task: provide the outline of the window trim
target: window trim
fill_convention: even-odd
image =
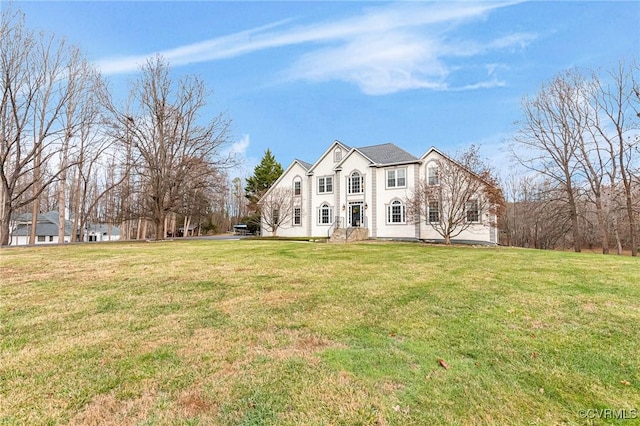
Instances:
[[[302,226],[302,214],[301,207],[294,207],[293,210],[292,225],[295,226]]]
[[[465,219],[466,223],[481,223],[481,211],[479,201],[478,199],[469,199],[465,204]],[[471,220],[469,219],[469,215],[474,212],[476,212],[475,213],[477,220]],[[470,209],[470,208],[471,203],[475,205],[475,209]]]
[[[356,170],[347,176],[347,194],[352,195],[360,194],[364,194],[364,174],[360,173],[360,172]],[[353,180],[356,176],[359,180],[359,192],[354,192],[353,189]]]
[[[440,202],[437,200],[432,200],[428,202],[427,207],[427,223],[431,224],[436,223],[440,223],[441,221],[440,206]],[[437,218],[436,220],[432,220],[432,214],[435,213]],[[435,212],[432,211],[432,204],[436,204],[435,211]]]
[[[385,189],[400,189],[407,188],[407,167],[398,167],[400,168],[387,169],[385,175]],[[397,173],[403,170],[404,176],[401,178],[405,181],[403,185],[398,185],[398,181],[400,178]],[[394,175],[393,180],[393,185],[389,185],[390,181],[389,174],[393,172]]]
[[[299,177],[295,177],[293,183],[293,195],[296,196],[301,196],[302,194],[302,181]]]
[[[331,175],[327,175],[323,176],[318,176],[317,180],[316,191],[317,189],[317,194],[332,194],[333,192],[333,176]],[[327,182],[330,181],[330,190],[327,190]],[[323,190],[322,191],[320,190],[321,186],[321,181]]]
[[[402,225],[407,224],[406,215],[406,205],[402,201],[395,199],[390,202],[390,203],[386,205],[386,225]],[[400,221],[394,221],[394,216],[399,216]],[[394,213],[394,208],[400,208],[400,212]]]
[[[333,207],[328,203],[326,202],[321,204],[319,208],[317,210],[318,215],[317,218],[317,225],[322,226],[330,226],[333,222]],[[323,211],[327,211],[327,218],[328,222],[323,222]]]
[[[428,164],[426,169],[427,185],[432,186],[436,186],[440,184],[439,176],[438,171],[439,173],[439,168],[437,164],[436,164],[432,162]],[[435,174],[433,176],[431,173],[432,170],[435,170]]]
[[[342,150],[338,147],[334,149],[334,162],[338,162],[342,160]]]

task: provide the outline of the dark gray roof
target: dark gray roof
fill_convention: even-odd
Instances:
[[[391,143],[384,144],[357,148],[355,148],[370,159],[376,164],[384,165],[389,164],[415,162],[419,161],[418,158],[395,145]]]
[[[307,170],[308,170],[314,165],[307,162],[297,159],[294,160],[297,161]]]
[[[99,224],[92,224],[88,225],[88,230],[89,232],[93,232],[97,234],[109,234],[109,228],[108,224],[105,224],[101,223]],[[114,225],[111,225],[111,227],[110,234],[115,236],[116,235],[120,235],[120,228]]]
[[[38,223],[36,227],[36,236],[58,236],[58,223]],[[12,235],[17,236],[28,236],[30,233],[30,225],[18,225],[12,233]],[[65,227],[65,235],[70,237],[71,233],[71,227],[68,223]]]

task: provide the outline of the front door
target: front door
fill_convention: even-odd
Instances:
[[[362,204],[360,203],[354,203],[350,204],[350,223],[352,227],[360,227],[362,224]]]

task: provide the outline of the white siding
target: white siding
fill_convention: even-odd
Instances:
[[[431,151],[418,162],[408,164],[380,167],[376,167],[357,150],[348,150],[335,141],[308,171],[297,162],[293,162],[274,186],[293,188],[294,178],[300,178],[302,183],[301,194],[292,201],[302,208],[301,226],[293,225],[293,217],[277,231],[277,236],[306,237],[328,237],[338,219],[344,227],[349,225],[350,203],[361,203],[363,221],[361,225],[369,228],[369,235],[374,238],[390,238],[409,239],[416,238],[438,240],[443,238],[422,218],[418,224],[410,216],[405,202],[412,194],[418,180],[427,179],[427,167],[440,157],[437,151]],[[492,242],[498,231],[488,226],[490,218],[482,211],[482,223],[472,226],[454,239],[463,240]],[[395,201],[400,201],[404,207],[404,223],[390,223],[388,219],[388,206]],[[357,194],[349,194],[348,179],[355,170],[363,176],[363,191]],[[404,169],[405,185],[390,187],[387,181],[387,171]],[[332,208],[332,223],[324,224],[319,223],[319,209],[325,203]],[[332,187],[330,192],[326,191],[320,194],[318,186],[319,178],[332,178]],[[339,147],[343,153],[339,162],[333,152]]]

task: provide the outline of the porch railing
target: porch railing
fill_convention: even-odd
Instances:
[[[330,226],[328,229],[327,233],[327,237],[330,238],[332,234],[335,229],[340,229],[342,226],[342,218],[338,216],[339,217],[336,217],[334,221]]]

